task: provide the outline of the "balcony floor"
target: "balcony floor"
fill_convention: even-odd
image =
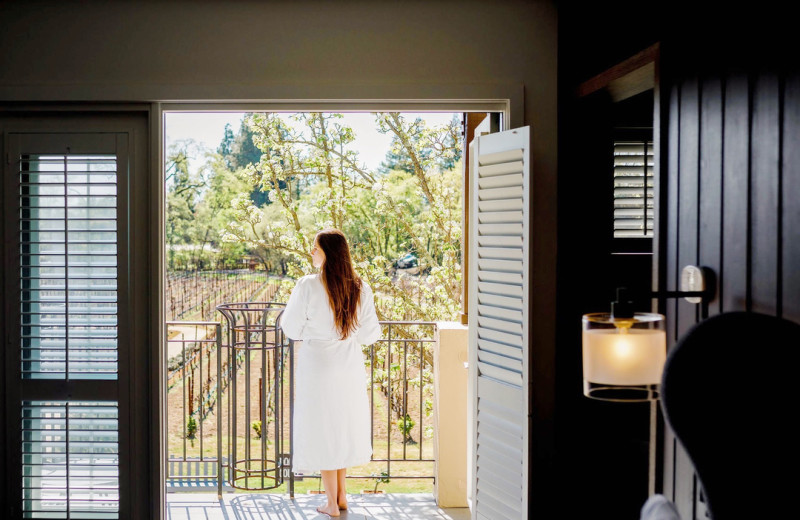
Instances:
[[[218,500],[216,493],[167,493],[166,518],[172,520],[328,520],[328,516],[317,512],[316,508],[324,503],[325,499],[323,495],[297,495],[293,501],[287,495],[271,494],[223,494],[222,500]],[[470,520],[469,508],[438,508],[432,494],[391,494],[374,495],[349,495],[349,511],[342,511],[341,520]]]

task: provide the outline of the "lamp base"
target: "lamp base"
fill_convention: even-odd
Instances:
[[[584,395],[590,398],[607,401],[622,402],[645,402],[658,400],[660,395],[659,384],[629,385],[613,385],[597,383],[584,380]]]

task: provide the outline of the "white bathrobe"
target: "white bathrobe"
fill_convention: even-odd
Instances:
[[[326,291],[318,274],[299,278],[281,318],[281,327],[289,338],[303,341],[296,350],[295,365],[295,391],[293,423],[293,472],[308,474],[320,470],[332,470],[365,464],[371,459],[370,415],[366,382],[366,372],[361,345],[370,345],[381,337],[371,288],[362,281],[362,290],[358,312],[358,329],[344,340],[340,340]]]

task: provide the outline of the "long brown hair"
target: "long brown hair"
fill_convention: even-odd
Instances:
[[[355,272],[346,238],[340,230],[331,228],[320,231],[316,236],[315,241],[325,255],[325,259],[321,268],[321,281],[326,289],[337,329],[339,330],[341,339],[345,339],[354,331],[358,324],[357,312],[361,295],[361,281]]]

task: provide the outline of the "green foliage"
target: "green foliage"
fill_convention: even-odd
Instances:
[[[396,421],[397,426],[399,430],[403,435],[404,441],[408,444],[413,444],[414,442],[412,438],[410,437],[410,433],[416,424],[414,420],[407,414]]]
[[[194,416],[190,415],[187,421],[186,430],[186,438],[193,441],[196,437],[197,428],[197,424]]]
[[[375,493],[377,493],[378,486],[382,483],[390,483],[389,474],[387,471],[382,471],[379,475],[374,473],[370,476],[374,477],[375,485],[373,491]]]
[[[254,431],[254,432],[256,439],[261,439],[262,433],[262,423],[260,420],[256,420],[251,423],[251,426]]]
[[[173,270],[186,270],[235,267],[245,251],[245,245],[221,241],[221,233],[233,215],[231,200],[248,189],[248,184],[240,172],[230,170],[224,157],[207,152],[191,140],[175,142],[169,149],[167,159],[167,221],[166,232],[168,269]],[[206,162],[194,171],[190,167],[190,159],[196,158],[202,154]]]

